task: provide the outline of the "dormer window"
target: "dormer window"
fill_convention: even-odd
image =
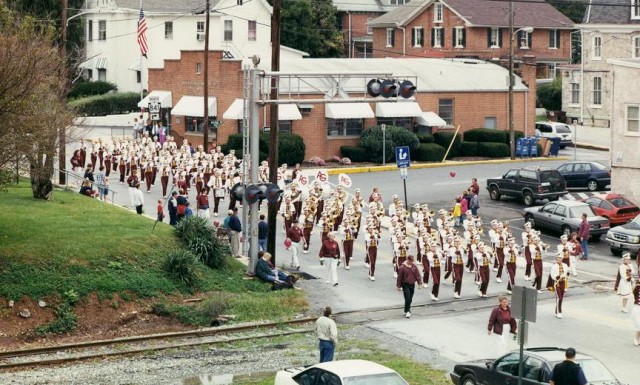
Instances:
[[[434,22],[443,22],[443,4],[441,3],[435,3],[434,6]]]

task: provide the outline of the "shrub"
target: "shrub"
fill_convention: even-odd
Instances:
[[[492,158],[509,157],[510,153],[509,146],[503,143],[496,143],[486,142],[488,143],[479,142],[477,147],[478,149],[478,156],[488,157]]]
[[[547,110],[556,111],[561,110],[562,106],[562,88],[561,79],[557,77],[553,82],[541,85],[537,89],[537,104],[541,106]]]
[[[472,156],[477,156],[478,154],[478,142],[470,141],[463,141],[461,145],[461,152],[463,156],[471,157]]]
[[[74,311],[73,307],[79,299],[79,295],[75,290],[71,289],[62,293],[62,301],[54,310],[55,319],[45,325],[36,327],[35,332],[38,334],[58,334],[71,332],[76,328],[77,322],[77,316]]]
[[[509,131],[500,131],[493,129],[481,128],[477,128],[468,131],[464,133],[464,141],[471,142],[490,142],[507,143],[508,141]]]
[[[424,133],[422,134],[416,134],[417,137],[420,143],[433,143],[434,141],[433,135]]]
[[[118,87],[114,84],[109,82],[101,81],[93,81],[91,82],[79,82],[75,83],[68,95],[68,99],[73,99],[97,95],[102,95],[107,93],[111,91],[116,91]]]
[[[184,218],[178,222],[174,229],[177,237],[184,243],[188,243],[191,239],[199,237],[204,237],[208,235],[212,230],[211,226],[206,218],[194,216],[188,218]]]
[[[368,156],[367,151],[365,148],[357,146],[340,146],[341,155],[348,158],[354,162],[364,162],[368,161]]]
[[[163,268],[169,277],[182,284],[187,288],[192,289],[196,286],[198,281],[197,274],[197,259],[190,251],[184,250],[178,250],[168,254],[163,264]]]
[[[433,143],[423,143],[416,149],[415,149],[411,155],[412,159],[418,161],[435,161],[439,162],[443,160],[445,153],[445,149],[441,146],[437,144]]]
[[[301,136],[296,134],[284,133],[278,134],[278,161],[279,165],[286,163],[292,165],[303,162],[305,157],[306,147]],[[243,154],[242,142],[243,138],[242,134],[233,134],[228,136],[228,141],[221,146],[224,153],[228,153],[231,149],[235,150],[237,158],[241,158]],[[259,157],[261,161],[268,159],[269,147],[269,133],[262,133],[259,137]]]
[[[416,149],[420,144],[415,134],[403,128],[392,126],[387,126],[386,130],[385,145],[385,155],[386,161],[392,161],[395,156],[395,147],[402,146],[407,146],[412,150]],[[383,141],[383,134],[380,126],[374,126],[364,131],[359,142],[360,146],[366,150],[369,155],[369,160],[378,163],[382,163],[383,157],[383,151],[382,147]]]
[[[214,228],[205,218],[199,217],[191,217],[189,218],[184,218],[178,222],[175,228],[176,235],[182,240],[184,246],[206,265],[212,268],[219,269],[225,267],[225,260],[230,251],[228,245],[225,244],[214,235]]]
[[[117,114],[123,114],[131,112],[140,111],[138,104],[141,95],[134,92],[127,92],[125,93],[109,94],[103,95],[91,96],[84,98],[74,100],[69,102],[69,106],[75,109],[79,115],[90,116],[101,116]]]
[[[441,131],[433,134],[434,142],[444,148],[446,152],[450,144],[454,137],[455,132],[447,131]],[[447,156],[447,160],[455,157],[460,156],[461,143],[462,141],[461,135],[457,134],[455,138],[454,142]]]

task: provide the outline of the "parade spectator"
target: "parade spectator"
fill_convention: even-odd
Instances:
[[[410,312],[411,308],[412,300],[414,294],[416,281],[418,284],[418,288],[422,288],[422,278],[417,266],[414,263],[414,257],[410,254],[404,263],[399,267],[396,285],[397,289],[403,292],[404,298],[404,312],[406,318],[410,318],[411,314]]]
[[[185,204],[185,218],[189,218],[193,217],[193,211],[190,206],[190,202],[187,201]]]
[[[378,187],[374,187],[368,201],[370,203],[377,200],[378,201],[382,201],[382,198],[380,194],[379,189]]]
[[[134,190],[133,195],[133,203],[137,214],[141,215],[143,212],[144,199],[144,195],[140,189],[140,183],[137,183]]]
[[[294,222],[287,232],[286,234],[287,238],[292,242],[289,248],[291,252],[291,259],[290,266],[298,270],[300,269],[300,265],[298,255],[301,249],[300,246],[306,246],[306,241],[304,238],[304,234],[299,222]]]
[[[91,183],[95,182],[92,164],[90,163],[88,163],[83,176],[83,179],[88,179]]]
[[[92,189],[91,184],[91,182],[87,179],[85,179],[82,183],[81,187],[79,191],[80,194],[83,195],[90,197],[95,197],[97,193],[96,191]]]
[[[469,208],[472,212],[472,216],[477,217],[478,215],[478,210],[480,207],[478,195],[472,190],[469,190],[469,197],[470,195],[469,202]]]
[[[491,313],[488,324],[488,335],[494,334],[496,342],[496,357],[500,357],[507,352],[507,337],[509,333],[514,334],[514,339],[517,331],[517,324],[511,313],[511,310],[507,296],[500,296],[498,300],[500,304],[494,308]]]
[[[455,226],[461,226],[462,207],[461,202],[461,197],[456,197],[455,199],[454,206],[452,211],[452,215],[454,218],[455,222]]]
[[[200,192],[200,193],[197,197],[196,203],[197,203],[198,216],[205,217],[203,218],[209,219],[210,215],[209,214],[209,206],[208,189],[204,187],[203,187]]]
[[[587,214],[583,212],[582,217],[582,221],[579,226],[578,235],[580,239],[583,256],[579,260],[588,260],[588,243],[590,236],[590,226],[587,220]]]
[[[163,208],[162,199],[158,199],[157,204],[156,213],[157,211],[157,220],[158,222],[162,222],[164,218],[165,217]]]
[[[549,382],[550,385],[585,385],[588,383],[583,371],[579,364],[575,363],[576,352],[574,348],[568,348],[565,352],[565,360],[561,363],[556,364],[553,369],[551,374],[551,378]]]
[[[480,189],[480,187],[477,181],[477,178],[472,178],[471,183],[471,184],[468,189],[469,191],[474,193],[475,195],[479,195]]]
[[[109,177],[105,176],[103,181],[103,185],[101,191],[100,190],[101,198],[106,202],[108,201],[108,197],[110,186],[110,184]]]
[[[266,251],[267,247],[268,231],[268,225],[266,221],[265,220],[265,216],[264,214],[260,214],[258,225],[258,240],[259,250],[262,251]]]
[[[461,195],[461,201],[460,199],[461,209],[461,213],[466,213],[469,209],[469,205],[468,207],[469,202],[468,195],[468,191],[466,190],[464,190]]]
[[[178,192],[174,191],[171,194],[171,196],[168,201],[169,223],[171,226],[175,226],[177,223],[177,200]]]
[[[185,217],[186,208],[187,201],[188,203],[187,198],[185,195],[185,190],[180,188],[178,196],[176,197],[177,207],[177,221],[179,222],[181,219]]]
[[[297,279],[292,275],[288,275],[284,272],[276,268],[271,261],[272,256],[269,252],[260,251],[258,254],[258,259],[255,272],[257,277],[266,282],[278,284],[285,284],[283,285],[292,289]]]
[[[238,211],[238,208],[234,208],[231,212],[228,225],[231,233],[231,247],[232,255],[237,258],[241,257],[240,252],[240,235],[242,231],[242,226],[240,221],[237,215]]]
[[[319,341],[320,363],[333,361],[335,346],[337,342],[337,325],[331,318],[332,310],[330,306],[323,307],[323,316],[317,319],[315,325],[317,337]]]

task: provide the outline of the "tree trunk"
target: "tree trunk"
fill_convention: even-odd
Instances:
[[[42,156],[40,157],[41,162],[32,162],[31,167],[31,182],[33,197],[37,199],[48,200],[51,198],[53,190],[52,176],[53,174],[53,156],[47,157]]]

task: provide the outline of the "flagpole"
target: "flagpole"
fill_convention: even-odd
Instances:
[[[140,101],[142,101],[144,97],[143,92],[144,94],[144,86],[143,65],[143,55],[141,51],[140,54],[140,59],[139,57],[140,63],[139,67],[140,73]],[[140,8],[142,11],[142,0],[140,0]]]

